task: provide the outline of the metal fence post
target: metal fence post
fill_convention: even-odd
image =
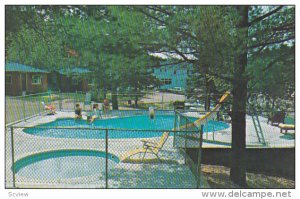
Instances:
[[[38,98],[38,111],[40,116],[41,114],[41,108],[40,105],[41,107],[41,102],[40,97],[36,97]]]
[[[215,131],[214,122],[212,126],[213,128],[212,127],[213,132],[213,141],[215,141]]]
[[[199,147],[197,161],[197,188],[200,188],[201,180],[201,166],[202,150],[202,143],[203,139],[202,141],[203,135],[203,125],[202,123],[200,130],[199,143]]]
[[[108,129],[106,129],[106,133],[105,137],[106,135],[105,144],[106,142],[105,147],[106,156],[105,171],[105,186],[107,187],[105,187],[107,190],[108,186]]]
[[[187,156],[186,158],[187,154],[187,132],[188,134],[187,129],[187,118],[185,118],[185,157],[184,164],[186,164],[187,160]]]
[[[59,91],[59,109],[61,112],[62,108],[62,95],[60,89]]]
[[[208,135],[208,133],[206,133],[206,139],[209,140]],[[208,122],[207,118],[205,119],[206,123],[204,123],[208,126],[207,124]]]
[[[23,102],[22,106],[24,107],[22,107],[23,111],[23,117],[24,121],[26,121],[26,117],[25,104],[25,95],[23,95],[22,98],[23,98],[22,102]]]
[[[175,143],[177,142],[175,142],[177,131],[177,113],[175,109],[174,111],[174,116],[175,114],[174,123],[174,128],[172,128],[176,131],[174,131],[173,142],[173,146],[174,148],[176,144]]]
[[[12,161],[12,165],[13,179],[13,188],[17,187],[15,185],[15,172],[14,157],[14,142],[13,131],[13,127],[12,125],[10,129],[11,131],[11,150],[12,156],[11,154]]]
[[[73,107],[77,106],[76,105],[76,103],[77,91],[74,93],[74,106]]]
[[[48,93],[49,101],[48,99],[48,104],[52,104],[51,93],[51,91],[49,91]]]

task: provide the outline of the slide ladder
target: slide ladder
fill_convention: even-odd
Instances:
[[[259,119],[257,114],[255,110],[254,109],[252,113],[254,114],[251,115],[252,119],[255,129],[258,139],[259,143],[263,143],[261,144],[266,145],[265,139],[263,133]]]

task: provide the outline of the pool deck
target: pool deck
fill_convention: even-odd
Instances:
[[[122,162],[109,171],[108,180],[108,188],[196,188],[196,182],[195,178],[188,166],[184,164],[184,157],[179,153],[178,149],[173,147],[173,137],[168,139],[159,155],[164,161],[161,163],[144,163],[138,162],[132,163],[126,163]],[[45,151],[63,149],[88,149],[105,151],[105,140],[89,139],[56,138],[36,136],[24,133],[22,128],[14,128],[15,157],[15,161],[22,157],[36,153]],[[295,140],[293,136],[281,134],[279,127],[268,125],[266,118],[259,118],[266,142],[266,145],[259,143],[254,128],[251,117],[247,116],[246,120],[247,124],[247,148],[286,148],[295,147]],[[32,179],[26,179],[16,174],[16,183],[17,187],[45,188],[55,188],[59,187],[68,188],[105,188],[105,176],[102,174],[74,179],[69,179],[50,182],[38,182]],[[204,148],[230,148],[231,136],[231,125],[227,129],[216,132],[205,133],[203,136],[204,140],[203,145]],[[141,148],[142,144],[140,138],[132,139],[108,139],[108,152],[120,157],[126,152],[135,149]],[[74,112],[59,112],[55,115],[47,115],[34,117],[24,122],[19,123],[14,126],[29,127],[53,121],[59,118],[74,118]],[[6,133],[6,187],[12,187],[11,157],[11,135],[10,128],[7,128]],[[201,177],[201,187],[205,189],[209,187],[204,177]],[[160,138],[148,138],[147,140],[157,141]],[[83,119],[87,119],[84,114]]]
[[[108,171],[108,187],[111,188],[196,188],[196,180],[188,166],[184,164],[184,157],[179,153],[178,149],[174,148],[172,139],[168,139],[159,155],[162,160],[162,163],[155,162],[153,156],[147,155],[146,159],[151,161],[147,163],[139,162],[121,162]],[[105,151],[105,140],[97,139],[82,139],[60,138],[43,137],[28,134],[23,132],[23,128],[14,128],[14,139],[15,161],[26,156],[45,151],[64,149],[85,149]],[[43,182],[25,178],[16,174],[16,187],[39,188],[105,188],[105,175],[103,172],[93,176],[82,177],[74,179],[65,179]],[[108,152],[120,157],[128,151],[140,148],[143,146],[140,138],[132,139],[108,139]],[[16,126],[23,127],[29,127],[53,121],[59,118],[74,118],[74,112],[59,112],[55,115],[48,116],[40,116],[29,119],[25,122],[18,123]],[[12,187],[12,180],[13,178],[11,168],[12,157],[11,154],[11,133],[9,127],[6,132],[6,187]],[[204,177],[201,177],[201,187],[205,188],[209,187]],[[156,141],[160,138],[149,138],[149,140]],[[140,159],[139,154],[133,159]],[[85,114],[82,118],[86,119]]]

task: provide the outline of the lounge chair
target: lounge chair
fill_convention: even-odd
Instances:
[[[45,102],[41,102],[41,103],[43,106],[44,110],[46,110],[48,115],[52,115],[56,114],[56,108],[52,105],[46,105]]]
[[[295,130],[295,125],[289,124],[285,124],[281,123],[277,126],[280,128],[280,133],[287,134],[287,131],[290,130]],[[283,133],[283,130],[285,130],[285,133]]]
[[[169,134],[169,132],[167,132],[163,133],[163,134],[158,142],[156,142],[145,140],[140,140],[144,143],[143,144],[142,148],[130,151],[126,153],[120,158],[122,162],[123,161],[127,160],[131,157],[138,154],[143,154],[143,158],[142,159],[143,161],[147,153],[149,153],[155,155],[160,162],[161,160],[158,155],[159,151],[160,152],[168,138]]]
[[[268,119],[267,123],[269,124],[270,121],[271,123],[271,125],[276,125],[277,127],[280,123],[284,123],[285,115],[286,115],[284,111],[279,111],[281,112],[276,112],[269,116]]]
[[[140,140],[144,143],[143,144],[142,148],[137,149],[127,152],[119,159],[123,162],[129,159],[133,156],[139,154],[143,154],[143,158],[142,159],[143,161],[147,153],[151,153],[157,157],[160,162],[161,160],[158,155],[158,154],[163,147],[169,135],[169,132],[167,132],[163,133],[163,134],[158,142],[154,142],[145,140]],[[183,125],[175,129],[183,130],[182,129],[186,130],[190,128],[190,127],[194,128],[194,125],[200,125],[204,123],[207,120],[215,115],[216,115],[216,111],[218,111],[222,104],[228,97],[230,94],[230,92],[226,92],[221,98],[216,106],[212,111],[213,112],[209,112],[204,116],[200,118],[193,123],[191,123],[187,125]]]

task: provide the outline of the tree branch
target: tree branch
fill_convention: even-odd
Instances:
[[[278,6],[277,8],[261,16],[256,18],[250,22],[249,21],[248,26],[252,26],[253,24],[257,23],[266,18],[277,12],[283,8],[283,6]]]
[[[293,35],[285,39],[273,41],[268,42],[264,42],[253,45],[248,47],[248,49],[258,48],[258,47],[270,45],[275,44],[283,43],[283,42],[295,39],[295,36]]]
[[[163,24],[161,25],[165,25],[166,24],[165,21],[162,20],[152,15],[151,15],[143,10],[141,9],[139,9],[137,10],[149,17],[161,23]]]

